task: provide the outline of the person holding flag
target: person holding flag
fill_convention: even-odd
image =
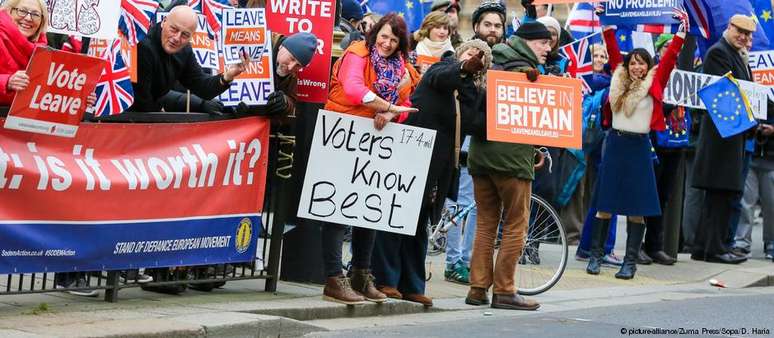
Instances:
[[[134,97],[134,102],[128,111],[147,112],[156,112],[161,111],[162,105],[159,101],[178,82],[198,96],[207,100],[212,99],[229,88],[232,81],[245,70],[250,61],[246,55],[242,57],[242,62],[227,69],[224,73],[212,76],[206,73],[196,61],[190,42],[197,25],[196,13],[191,7],[184,5],[178,5],[171,9],[168,16],[161,23],[151,27],[145,39],[138,44],[138,79],[137,83],[133,83]]]
[[[652,160],[649,134],[650,130],[665,130],[663,110],[663,91],[676,64],[678,52],[682,47],[685,35],[689,28],[688,15],[683,11],[675,9],[676,17],[681,21],[680,30],[673,39],[660,64],[654,67],[653,59],[645,49],[639,48],[633,50],[623,58],[618,47],[613,27],[604,27],[604,36],[613,72],[608,101],[604,108],[604,125],[613,125],[605,139],[605,147],[599,171],[599,178],[595,189],[598,226],[593,227],[591,246],[591,256],[586,271],[590,274],[599,274],[603,255],[603,244],[606,240],[613,215],[627,215],[627,241],[623,265],[615,277],[621,279],[632,279],[636,271],[636,263],[645,232],[645,217],[661,214]]]
[[[705,191],[704,202],[692,249],[691,259],[717,263],[736,264],[746,261],[746,257],[739,257],[730,252],[726,239],[730,230],[732,208],[744,189],[745,133],[740,132],[726,137],[722,136],[718,126],[713,122],[712,117],[704,111],[698,138],[693,174],[692,186]],[[752,39],[757,25],[754,19],[745,15],[738,14],[732,16],[722,36],[707,52],[704,59],[703,72],[707,74],[723,76],[728,73],[738,80],[752,81],[751,69],[742,56],[746,51],[747,46],[752,44]]]

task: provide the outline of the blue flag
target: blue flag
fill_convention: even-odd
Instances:
[[[739,134],[757,125],[757,123],[753,117],[748,99],[740,89],[738,84],[734,78],[729,73],[717,81],[699,90],[698,95],[707,108],[707,113],[709,114],[721,137],[726,138]]]
[[[420,28],[420,27],[425,15],[430,12],[431,2],[420,0],[406,0],[402,1],[390,0],[371,0],[367,2],[367,6],[370,11],[381,15],[385,15],[391,12],[397,12],[405,21],[410,31],[414,31]]]
[[[752,5],[760,27],[762,28],[771,45],[774,40],[774,13],[772,10],[772,4],[770,0],[750,0]]]
[[[703,30],[703,26],[710,30],[708,31],[709,38],[701,41],[700,46],[704,52],[704,48],[707,48],[718,41],[722,36],[723,31],[727,28],[730,18],[736,14],[751,16],[757,15],[749,1],[721,0],[683,0],[691,17],[691,25]],[[752,51],[769,50],[769,41],[760,23],[753,35],[753,42]]]
[[[619,48],[622,53],[626,53],[630,52],[634,48],[633,43],[632,30],[627,27],[619,27],[616,31],[616,39],[618,43]]]

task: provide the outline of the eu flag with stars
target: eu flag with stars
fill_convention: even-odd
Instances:
[[[771,0],[750,0],[754,10],[756,18],[764,32],[770,43],[774,43],[774,13],[772,10],[772,4]]]
[[[616,31],[616,38],[620,51],[624,53],[627,53],[634,49],[633,44],[632,33],[631,29],[624,27],[619,27]]]
[[[372,12],[382,15],[385,15],[391,12],[397,12],[405,21],[410,31],[414,31],[420,28],[422,22],[426,14],[429,13],[432,1],[418,0],[371,0],[367,2],[368,9]]]
[[[757,123],[753,117],[748,99],[740,89],[738,84],[734,78],[729,73],[722,77],[717,81],[705,87],[698,92],[699,97],[705,105],[709,114],[721,137],[726,138],[739,134],[757,125]]]

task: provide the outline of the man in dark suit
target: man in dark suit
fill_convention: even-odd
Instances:
[[[747,257],[740,257],[732,254],[726,244],[733,207],[743,190],[744,179],[743,177],[745,133],[723,139],[708,114],[704,110],[697,145],[692,184],[695,188],[705,190],[705,197],[699,225],[697,229],[691,259],[730,264],[737,264],[745,261]],[[732,17],[722,37],[706,53],[703,70],[705,74],[723,75],[730,71],[735,79],[751,81],[751,71],[743,55],[747,52],[747,46],[751,45],[753,32],[757,29],[753,18],[737,14]]]

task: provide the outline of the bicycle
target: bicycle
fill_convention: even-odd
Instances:
[[[568,251],[567,237],[558,214],[550,204],[541,197],[533,194],[530,201],[530,218],[524,247],[518,263],[519,267],[516,274],[519,295],[535,295],[547,291],[559,281],[567,265]],[[466,216],[476,207],[474,203],[463,208],[453,205],[444,209],[439,222],[429,224],[427,228],[428,234],[428,255],[437,255],[446,251],[446,235],[452,226],[461,226],[463,232]]]

